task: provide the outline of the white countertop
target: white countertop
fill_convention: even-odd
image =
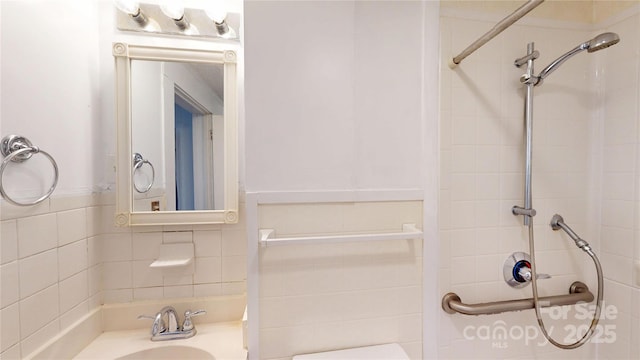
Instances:
[[[150,341],[150,329],[141,329],[104,332],[78,354],[74,359],[115,359],[150,349],[166,347],[168,351],[179,351],[185,347],[195,349],[191,351],[185,351],[183,359],[188,359],[189,353],[197,354],[197,349],[207,352],[215,359],[246,360],[247,352],[243,347],[242,322],[229,322],[202,324],[196,324],[197,334],[189,339],[183,339],[163,341]],[[197,355],[190,358],[197,359]]]

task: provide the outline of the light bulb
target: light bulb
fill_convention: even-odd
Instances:
[[[137,1],[129,0],[114,0],[114,5],[121,11],[130,15],[136,16],[139,12],[140,11],[139,4]]]
[[[224,9],[222,5],[210,4],[205,9],[205,11],[208,17],[212,19],[215,23],[220,24],[222,24],[225,20],[227,16],[227,13],[225,9]]]
[[[178,1],[170,1],[162,4],[160,7],[163,13],[167,16],[175,20],[179,20],[183,18],[184,14],[184,7],[182,3]]]

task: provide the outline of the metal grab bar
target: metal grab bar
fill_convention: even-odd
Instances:
[[[475,315],[496,314],[504,312],[525,310],[534,308],[534,302],[532,298],[473,304],[464,304],[456,293],[448,293],[442,297],[442,307],[444,311],[450,314],[460,313],[467,315]],[[539,298],[541,307],[545,307],[567,305],[573,305],[579,302],[591,302],[595,298],[588,288],[586,284],[576,281],[570,287],[568,295],[561,295],[542,297]]]
[[[452,69],[461,62],[465,58],[472,53],[499,34],[514,23],[536,7],[541,4],[544,0],[529,0],[524,4],[513,12],[513,13],[506,17],[498,23],[490,30],[466,48],[458,55],[452,59],[452,63],[449,64]]]

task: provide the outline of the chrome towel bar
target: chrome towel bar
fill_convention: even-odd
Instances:
[[[476,315],[495,314],[512,311],[520,311],[534,308],[534,303],[532,298],[513,300],[473,304],[464,304],[456,293],[448,293],[442,297],[442,307],[444,311],[451,314],[459,313],[467,315]],[[541,307],[545,307],[567,305],[573,305],[579,302],[591,302],[594,298],[593,294],[590,292],[586,284],[576,281],[570,287],[568,295],[561,295],[542,297],[539,298]]]

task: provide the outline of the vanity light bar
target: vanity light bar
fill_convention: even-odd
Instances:
[[[223,10],[213,12],[209,9],[205,10],[201,9],[168,7],[123,0],[113,0],[117,10],[117,26],[118,30],[173,35],[190,36],[234,40],[239,40],[238,33],[233,29],[239,29],[240,17],[237,13],[227,13]]]

